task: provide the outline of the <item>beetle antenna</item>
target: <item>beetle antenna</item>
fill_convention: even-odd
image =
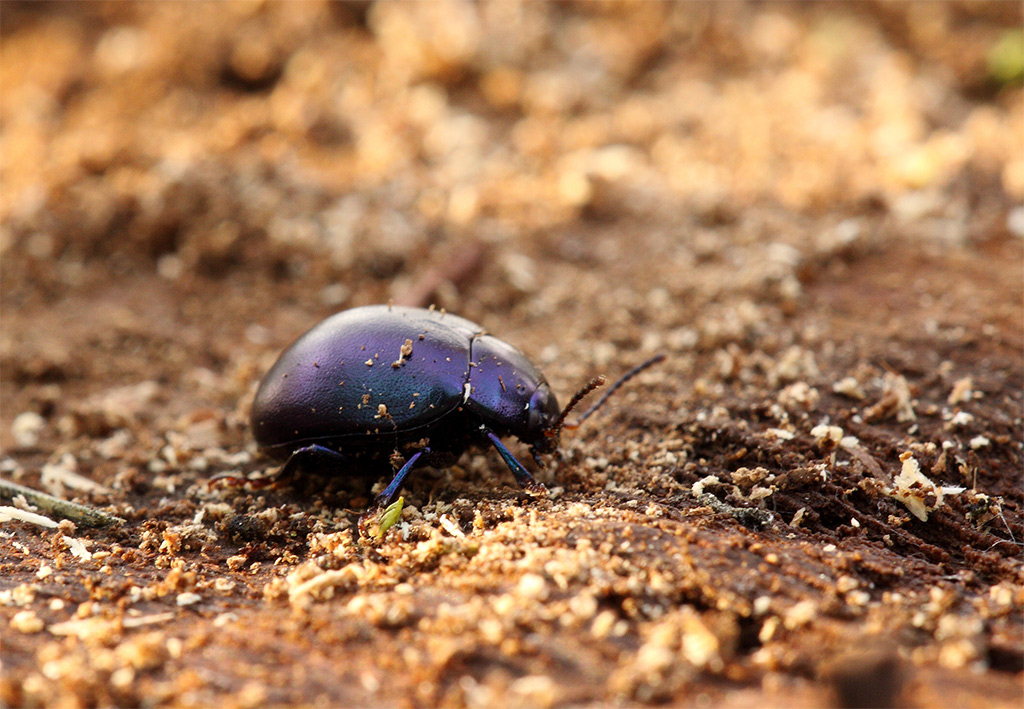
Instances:
[[[665,354],[658,354],[633,368],[621,376],[603,395],[597,402],[583,413],[577,421],[567,424],[562,422],[568,412],[583,396],[594,388],[589,385],[577,395],[563,413],[558,423],[560,428],[574,429],[579,427],[583,422],[593,414],[625,383],[648,368],[664,360]]]
[[[592,379],[573,396],[561,413],[559,417],[552,426],[544,431],[544,435],[550,438],[556,438],[563,427],[568,428],[575,428],[576,425],[565,424],[565,420],[569,413],[588,395],[595,389],[603,385],[606,380],[604,376],[599,376]]]

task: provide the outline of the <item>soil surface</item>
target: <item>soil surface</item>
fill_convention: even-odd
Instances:
[[[1024,674],[1024,485],[1024,210],[1024,124],[1019,3],[785,3],[153,3],[5,3],[2,8],[0,299],[0,477],[123,517],[124,524],[93,528],[8,498],[0,527],[1,703],[7,706],[186,705],[548,706],[660,702],[699,706],[1021,706]],[[449,468],[416,470],[405,483],[402,519],[378,539],[357,534],[355,522],[385,481],[329,469],[266,485],[207,483],[215,474],[260,477],[277,469],[252,443],[247,414],[257,382],[287,344],[333,311],[387,301],[455,311],[523,350],[545,373],[563,403],[594,374],[615,377],[659,352],[667,359],[630,380],[538,473],[550,495],[524,494],[494,451],[470,450]],[[511,450],[536,470],[524,445],[508,438]]]

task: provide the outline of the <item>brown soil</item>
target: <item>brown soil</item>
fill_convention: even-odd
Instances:
[[[557,705],[666,702],[702,706],[1020,706],[1024,673],[1024,485],[1024,211],[1024,104],[1020,82],[993,69],[994,48],[1012,46],[1023,19],[1019,3],[835,4],[340,4],[302,3],[13,3],[2,6],[0,440],[3,478],[100,508],[128,520],[115,528],[0,522],[1,702],[6,705]],[[261,375],[288,342],[337,309],[387,301],[447,307],[520,347],[540,365],[563,400],[597,372],[614,376],[658,352],[668,359],[631,382],[563,446],[564,458],[541,473],[551,498],[525,496],[493,452],[471,451],[451,468],[417,471],[405,485],[403,519],[378,542],[359,538],[352,528],[378,480],[313,475],[265,489],[206,485],[216,473],[272,473],[248,436],[248,405]]]

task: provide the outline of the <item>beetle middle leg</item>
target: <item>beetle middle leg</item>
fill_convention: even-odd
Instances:
[[[395,474],[388,486],[376,497],[374,509],[383,509],[393,502],[404,480],[417,462],[422,456],[432,454],[430,447],[426,447],[413,454]]]
[[[425,454],[430,459],[432,451],[428,446],[412,454],[396,473],[386,488],[376,497],[375,502],[367,511],[360,516],[357,525],[359,532],[362,536],[367,536],[366,525],[375,515],[384,510],[393,502],[405,479],[416,464]]]

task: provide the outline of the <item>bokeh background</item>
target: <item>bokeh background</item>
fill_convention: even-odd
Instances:
[[[626,701],[760,705],[1005,703],[1019,701],[1022,588],[1019,562],[1024,245],[1024,10],[1015,2],[702,3],[456,1],[422,2],[3,2],[0,19],[0,471],[15,480],[105,507],[130,520],[123,531],[4,532],[0,604],[5,624],[3,698],[6,704],[523,704]],[[327,500],[310,493],[210,491],[201,482],[216,472],[267,470],[247,435],[247,411],[256,382],[284,346],[326,315],[350,306],[386,302],[447,307],[519,346],[542,367],[563,399],[596,372],[615,374],[658,352],[669,360],[636,380],[568,449],[568,458],[545,480],[563,496],[542,503],[517,496],[497,461],[482,454],[408,484],[407,528],[371,552],[343,539],[347,508],[366,504],[366,484],[331,483]],[[893,478],[908,450],[939,483],[971,488],[928,524],[862,480]],[[772,512],[777,525],[766,529],[699,504],[693,484],[712,474],[732,486],[732,503]],[[837,456],[812,428],[839,424],[861,447]],[[71,554],[70,538],[84,537],[99,558]],[[854,644],[871,649],[867,659],[842,659]],[[100,486],[67,488],[73,472]],[[125,617],[157,618],[155,631]]]
[[[32,269],[38,286],[59,290],[91,276],[91,265],[218,277],[240,268],[271,278],[354,284],[328,293],[339,305],[402,297],[417,272],[485,243],[497,247],[483,285],[503,278],[525,286],[532,261],[580,259],[590,223],[621,219],[689,231],[764,204],[811,217],[889,210],[932,238],[961,241],[1005,219],[1006,205],[1024,199],[1020,90],[1020,8],[1012,3],[875,3],[787,5],[672,3],[182,3],[9,3],[4,10],[3,203],[5,275]],[[765,237],[784,243],[798,238],[783,232]]]

